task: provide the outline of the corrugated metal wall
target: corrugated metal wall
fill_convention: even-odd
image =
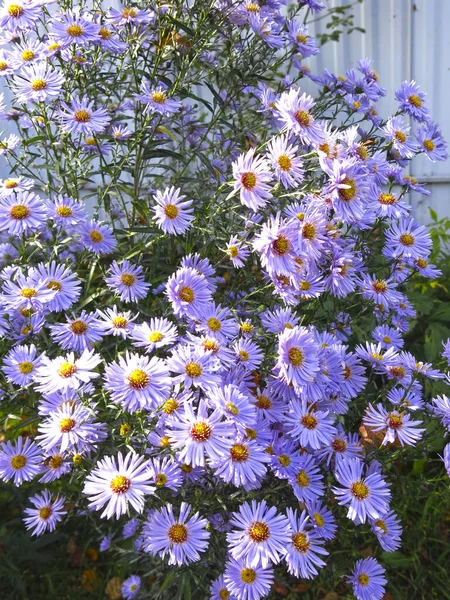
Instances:
[[[354,24],[365,29],[366,33],[354,32],[350,35],[342,36],[339,42],[328,42],[318,56],[309,59],[305,62],[318,74],[325,67],[338,74],[344,74],[347,68],[356,66],[357,59],[367,56],[373,58],[381,83],[388,91],[388,95],[379,102],[379,111],[382,116],[388,116],[396,110],[394,92],[403,80],[415,79],[428,95],[427,99],[434,119],[441,125],[445,137],[450,143],[450,37],[448,30],[450,23],[450,0],[364,0],[363,4],[355,3],[353,8]],[[441,216],[450,216],[450,161],[433,163],[425,157],[415,159],[411,174],[423,181],[428,181],[432,194],[428,197],[412,193],[411,199],[416,217],[423,222],[429,222],[429,206]],[[326,20],[319,14],[316,21],[309,26],[312,35],[325,31]],[[352,0],[324,0],[331,7],[348,5]],[[0,178],[6,175],[4,162],[0,161]],[[313,92],[316,86],[305,84]],[[118,4],[115,0],[103,4]]]
[[[354,15],[354,24],[365,29],[365,34],[356,31],[337,42],[327,42],[318,56],[308,59],[307,64],[317,73],[325,67],[338,74],[344,74],[347,68],[356,66],[357,59],[367,56],[373,58],[375,70],[379,73],[381,85],[387,89],[388,95],[379,102],[379,113],[385,118],[397,109],[394,93],[402,81],[414,79],[427,94],[427,99],[434,120],[440,124],[446,139],[450,144],[450,36],[448,31],[450,24],[450,0],[364,0],[363,4],[356,4],[353,9]],[[450,161],[434,163],[425,157],[418,157],[413,162],[411,173],[420,180],[427,181],[432,194],[428,197],[413,193],[411,199],[416,217],[423,222],[429,222],[429,206],[441,216],[450,216]],[[325,31],[326,20],[320,19],[308,26],[312,35]],[[328,0],[328,6],[341,6],[350,4],[349,0]]]

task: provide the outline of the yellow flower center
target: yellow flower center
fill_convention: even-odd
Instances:
[[[230,453],[231,457],[234,462],[243,462],[247,461],[249,457],[249,453],[248,448],[244,445],[239,443],[235,443],[230,449]]]
[[[95,230],[92,230],[89,235],[92,242],[97,243],[98,243],[102,242],[103,238],[103,236],[99,231]]]
[[[172,204],[167,204],[164,208],[164,212],[168,219],[174,219],[178,216],[179,212],[178,207]]]
[[[18,364],[19,370],[21,374],[28,374],[32,372],[34,367],[33,366],[32,362],[26,361]]]
[[[79,320],[72,322],[70,326],[72,332],[76,335],[81,335],[87,332],[88,331],[88,327],[86,323],[80,320]]]
[[[241,361],[246,362],[249,360],[250,356],[248,352],[244,350],[240,350],[242,351],[239,351],[239,356],[241,360]]]
[[[402,427],[403,423],[403,419],[402,415],[395,415],[397,414],[390,413],[389,415],[388,424],[390,428],[395,429],[399,429]]]
[[[308,37],[307,35],[298,34],[296,37],[296,38],[298,42],[303,44],[307,42],[309,38]]]
[[[155,343],[160,342],[163,338],[163,334],[159,332],[155,331],[153,332],[152,332],[148,335],[148,339],[151,343]]]
[[[306,534],[302,532],[296,532],[292,537],[292,543],[294,547],[297,551],[302,553],[306,553],[311,545],[307,538]]]
[[[221,330],[222,326],[220,322],[217,318],[213,317],[212,317],[208,319],[207,324],[208,327],[211,331],[216,332]]]
[[[191,362],[186,365],[185,370],[186,373],[189,377],[194,378],[198,378],[200,377],[202,373],[202,369],[200,365],[199,364],[194,362]]]
[[[16,179],[9,178],[4,181],[4,187],[7,189],[13,189],[15,188],[19,185],[19,181]]]
[[[313,240],[316,234],[316,227],[311,223],[308,222],[303,225],[302,232],[302,234],[304,238],[309,240]]]
[[[170,527],[168,532],[168,536],[172,542],[172,543],[177,544],[181,544],[186,542],[188,538],[188,530],[185,524],[179,523],[175,523]]]
[[[308,413],[309,414],[305,415],[301,418],[301,422],[307,429],[311,430],[315,428],[317,426],[318,422],[317,418],[312,414]]]
[[[372,283],[372,288],[375,292],[380,293],[385,293],[388,289],[387,283],[385,281],[381,280],[377,280]]]
[[[367,574],[363,573],[358,577],[358,581],[361,585],[365,587],[368,585],[369,581],[369,577]]]
[[[83,31],[82,27],[77,24],[73,24],[67,27],[67,33],[72,37],[79,37],[82,35]]]
[[[179,296],[181,300],[190,304],[194,301],[194,292],[192,288],[187,286],[183,286],[185,287],[182,287],[179,293]]]
[[[112,36],[112,31],[104,27],[102,27],[99,32],[100,35],[103,40],[109,40]]]
[[[117,316],[112,319],[112,323],[114,327],[118,329],[122,329],[126,327],[128,323],[128,319],[122,316]]]
[[[297,111],[293,116],[297,123],[303,127],[307,127],[311,124],[312,118],[309,112],[307,111]]]
[[[357,155],[363,160],[367,160],[369,153],[365,145],[359,145],[356,151]]]
[[[13,219],[18,220],[22,220],[29,216],[30,214],[30,210],[27,206],[23,205],[14,205],[10,210],[10,215]]]
[[[24,11],[23,7],[17,4],[10,4],[7,10],[9,16],[11,17],[18,18],[22,16],[24,12]]]
[[[259,521],[254,521],[250,526],[248,530],[248,534],[252,541],[256,543],[261,543],[265,541],[269,538],[270,534],[270,530],[266,522]]]
[[[152,101],[158,104],[162,104],[165,103],[166,99],[166,95],[165,92],[161,91],[156,91],[158,92],[153,92],[151,95]]]
[[[51,507],[44,507],[39,510],[39,517],[44,520],[46,520],[51,516],[53,511],[52,511]]]
[[[284,467],[286,467],[290,465],[291,464],[291,460],[289,456],[285,454],[284,455],[280,455],[277,457],[280,464]]]
[[[231,414],[235,416],[239,415],[239,410],[237,406],[233,403],[232,402],[228,402],[226,405],[226,410]]]
[[[127,436],[131,429],[131,427],[129,424],[125,423],[120,426],[120,435],[123,436]]]
[[[427,139],[423,141],[423,145],[426,150],[431,152],[432,151],[434,150],[436,146],[435,146],[434,142],[430,139]]]
[[[60,422],[60,429],[61,433],[65,433],[69,432],[74,429],[76,425],[76,421],[74,419],[67,417],[68,418],[63,418]]]
[[[246,172],[241,175],[241,183],[244,188],[248,190],[252,190],[256,185],[256,177],[255,173],[251,172]]]
[[[240,576],[241,580],[246,584],[250,584],[254,582],[256,579],[257,575],[255,570],[250,568],[243,568],[241,571]]]
[[[354,482],[351,486],[350,490],[352,495],[359,500],[363,500],[367,498],[369,496],[370,492],[368,487],[361,481]]]
[[[311,288],[311,284],[307,280],[300,282],[300,289],[303,291],[307,291]]]
[[[155,479],[156,485],[161,487],[165,485],[167,482],[167,476],[163,473],[159,473],[155,475]]]
[[[395,139],[401,143],[405,143],[407,139],[407,137],[405,133],[399,130],[398,130],[394,132],[394,135]]]
[[[408,97],[408,102],[414,106],[418,108],[422,107],[422,101],[418,95],[412,94]]]
[[[292,165],[292,162],[288,155],[281,155],[278,157],[278,161],[277,161],[279,166],[282,171],[289,171]]]
[[[77,370],[77,367],[73,363],[65,362],[60,365],[58,372],[61,377],[68,378],[72,376]]]
[[[31,82],[30,86],[33,91],[39,91],[44,89],[47,88],[48,83],[44,80],[39,78]]]
[[[136,282],[136,278],[134,275],[127,273],[123,273],[120,278],[121,283],[126,286],[129,287],[133,286]]]
[[[49,281],[46,287],[49,289],[56,291],[60,291],[62,288],[62,287],[61,283],[55,280],[50,280],[52,281]]]
[[[254,327],[251,323],[243,323],[240,325],[240,329],[241,329],[243,333],[249,334],[253,331]]]
[[[414,245],[415,241],[415,237],[409,233],[405,233],[400,236],[399,240],[402,245],[409,247]]]
[[[66,218],[72,216],[73,212],[72,208],[68,206],[62,205],[63,206],[58,206],[56,209],[56,213],[60,216],[64,218]]]
[[[380,519],[375,522],[375,525],[381,529],[385,535],[387,532],[387,528],[386,524],[384,520],[383,520]]]
[[[128,376],[128,380],[131,387],[135,389],[144,389],[149,384],[150,378],[148,374],[144,370],[140,369],[134,369]]]
[[[48,462],[48,466],[52,469],[54,470],[58,469],[62,465],[64,461],[62,456],[60,455],[53,455]]]
[[[324,523],[324,520],[321,514],[319,513],[314,513],[313,517],[315,522],[319,527],[323,527]]]
[[[331,445],[334,451],[338,453],[344,453],[347,448],[347,442],[343,439],[339,438],[336,438],[332,441]]]
[[[137,16],[138,12],[138,9],[134,7],[127,7],[123,9],[122,14],[123,17],[126,18],[132,17],[132,18]]]
[[[8,63],[2,60],[0,60],[0,73],[8,68]]]
[[[269,409],[271,408],[273,404],[272,400],[268,397],[264,395],[261,395],[257,397],[259,398],[255,404],[258,408],[263,409]]]
[[[132,481],[123,475],[117,475],[112,479],[110,483],[110,487],[113,493],[118,494],[123,494],[127,492],[131,486]]]
[[[14,456],[13,457],[10,462],[11,467],[16,470],[21,470],[27,463],[27,458],[23,455],[19,454]]]
[[[286,236],[282,235],[279,235],[276,240],[272,242],[272,246],[276,254],[281,255],[282,255],[286,254],[289,250],[291,245],[290,241]]]
[[[205,422],[199,422],[194,424],[191,428],[190,434],[193,440],[198,443],[205,442],[211,438],[212,432],[212,428]]]
[[[175,399],[171,398],[170,398],[163,404],[162,408],[162,412],[166,414],[172,414],[179,408],[179,404]]]
[[[355,198],[356,192],[356,183],[354,179],[349,177],[345,177],[341,183],[349,187],[345,188],[339,188],[339,193],[338,191],[339,196],[343,201],[348,202]]]
[[[288,354],[288,359],[291,365],[295,366],[293,367],[298,367],[302,365],[304,360],[304,356],[302,351],[299,348],[293,347],[289,349]]]
[[[34,297],[37,295],[36,290],[35,288],[23,288],[21,291],[21,296],[29,299]]]
[[[383,193],[379,196],[379,200],[380,204],[385,205],[391,205],[395,203],[396,202],[396,198],[393,194]]]
[[[301,470],[297,473],[296,477],[296,481],[299,487],[307,487],[309,483],[309,478],[305,471]]]
[[[80,109],[74,113],[74,117],[77,122],[81,123],[85,123],[89,122],[91,118],[91,114],[86,110],[84,109]]]
[[[235,246],[229,246],[228,248],[228,252],[232,259],[238,256],[239,251],[237,247]]]
[[[219,598],[222,600],[226,600],[229,598],[230,594],[230,593],[227,589],[223,588],[219,591]]]

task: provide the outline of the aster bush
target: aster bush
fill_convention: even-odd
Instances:
[[[441,275],[431,261],[432,241],[429,231],[412,217],[408,192],[429,193],[422,183],[406,174],[414,157],[423,152],[432,161],[447,159],[446,144],[428,109],[425,94],[415,81],[401,83],[395,94],[399,110],[392,116],[379,116],[376,102],[387,93],[367,57],[342,76],[312,73],[303,60],[318,53],[321,42],[308,34],[308,24],[325,6],[316,0],[145,2],[112,8],[100,3],[7,0],[1,10],[0,74],[10,91],[10,107],[2,103],[1,118],[17,128],[0,142],[0,153],[12,172],[0,185],[0,382],[4,440],[0,447],[0,476],[6,510],[5,537],[42,536],[41,548],[64,542],[73,557],[75,540],[105,569],[83,571],[82,587],[72,582],[60,597],[180,598],[246,600],[308,593],[317,599],[336,589],[342,597],[379,600],[388,588],[399,594],[395,569],[413,558],[402,547],[402,514],[411,529],[424,496],[436,487],[448,498],[445,470],[450,473],[450,446],[444,442],[450,428],[450,340],[428,361],[407,344],[417,314],[407,292]],[[3,570],[13,597],[26,597],[31,592],[17,560]],[[351,18],[337,10],[332,19],[329,37],[339,37],[339,26],[352,28]],[[56,569],[48,574],[48,594],[64,588]],[[411,471],[422,483],[416,486],[405,478]]]

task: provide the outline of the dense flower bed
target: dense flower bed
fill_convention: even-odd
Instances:
[[[150,571],[162,578],[161,595],[185,584],[186,566],[201,598],[255,600],[269,595],[274,579],[313,579],[331,558],[328,547],[346,521],[363,528],[388,553],[400,548],[402,529],[392,498],[396,483],[389,468],[414,446],[428,453],[427,433],[434,422],[450,429],[450,401],[445,395],[429,398],[423,386],[427,380],[449,381],[450,342],[446,342],[439,366],[418,361],[403,343],[415,310],[403,291],[405,283],[415,274],[434,279],[440,271],[429,263],[432,242],[426,229],[412,218],[407,192],[429,193],[423,185],[405,173],[413,156],[424,152],[433,161],[447,158],[446,143],[429,113],[424,93],[414,81],[402,83],[395,93],[399,111],[386,120],[377,114],[376,103],[385,93],[368,58],[342,76],[311,74],[301,59],[317,54],[320,46],[304,27],[308,17],[324,7],[313,0],[287,6],[282,1],[148,4],[119,9],[15,0],[4,4],[0,16],[3,33],[0,72],[12,92],[13,108],[2,107],[2,118],[17,123],[18,132],[0,141],[0,152],[11,166],[11,176],[0,183],[0,309],[2,409],[7,437],[0,450],[0,479],[30,492],[23,523],[32,536],[63,529],[73,520],[89,520],[99,533],[100,550],[132,555],[135,567],[120,587],[124,598],[153,595],[141,588],[141,575]],[[341,574],[359,600],[380,600],[386,586],[385,569],[375,557],[366,557]],[[316,99],[302,91],[302,77],[319,84]],[[442,459],[450,472],[450,445],[446,445]],[[364,322],[365,344],[355,342]]]

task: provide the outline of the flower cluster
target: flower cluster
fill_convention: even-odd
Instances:
[[[279,568],[291,578],[313,579],[327,565],[327,544],[337,536],[339,505],[355,528],[367,523],[382,550],[390,553],[400,547],[402,530],[392,493],[395,483],[383,459],[424,443],[428,422],[436,419],[450,432],[450,399],[444,395],[429,399],[424,385],[430,380],[450,381],[444,369],[417,360],[403,343],[415,311],[404,291],[405,282],[416,275],[435,279],[440,273],[430,262],[432,243],[426,228],[412,217],[408,191],[429,192],[404,172],[413,157],[423,152],[432,161],[446,159],[446,145],[427,108],[425,95],[414,81],[404,82],[396,93],[398,114],[385,120],[376,113],[376,103],[385,93],[368,58],[342,76],[310,74],[302,60],[319,52],[318,44],[297,16],[324,8],[314,0],[299,2],[293,17],[284,17],[279,3],[217,1],[212,12],[228,32],[246,32],[264,58],[283,51],[296,67],[295,76],[276,79],[274,90],[251,77],[235,99],[224,89],[213,89],[213,72],[229,69],[225,33],[218,31],[216,49],[200,36],[172,32],[177,12],[172,4],[90,11],[86,8],[49,14],[45,2],[12,2],[2,6],[0,24],[9,40],[0,57],[0,71],[20,108],[2,109],[1,118],[18,126],[18,134],[0,142],[13,173],[0,185],[0,261],[1,411],[37,422],[35,430],[22,429],[0,445],[0,479],[19,487],[37,481],[43,489],[30,497],[23,523],[35,536],[61,527],[75,515],[92,520],[104,532],[103,551],[131,538],[140,564],[190,566],[202,597],[257,600],[269,594]],[[344,575],[359,600],[381,600],[386,584],[385,569],[372,557],[357,561]],[[123,598],[135,598],[144,584],[134,572],[121,584]],[[186,72],[195,67],[211,97],[199,97]],[[316,99],[304,92],[302,77],[320,86]],[[349,117],[342,121],[330,118],[330,106]],[[201,14],[193,10],[189,19],[201,30]],[[366,327],[367,339],[359,344],[354,331]],[[226,128],[227,117],[244,119],[239,126]],[[445,446],[443,460],[450,473],[450,445]],[[359,435],[360,426],[372,436],[370,445]],[[442,353],[450,369],[450,340]]]

